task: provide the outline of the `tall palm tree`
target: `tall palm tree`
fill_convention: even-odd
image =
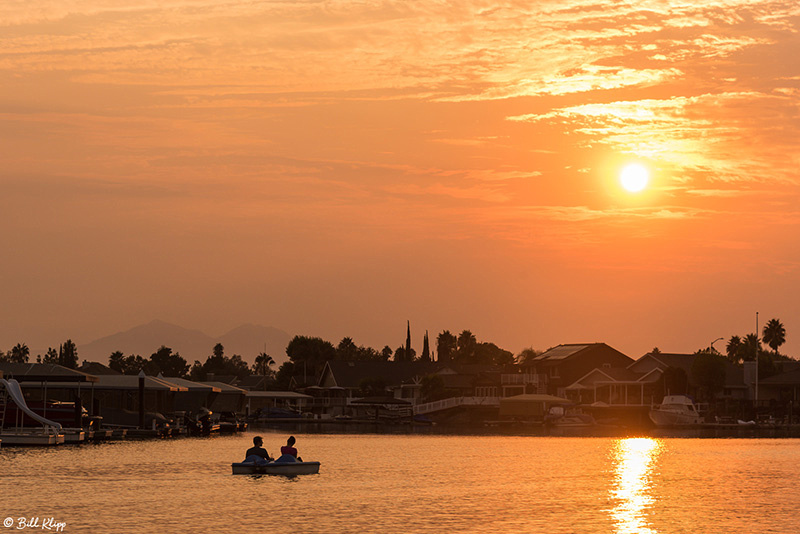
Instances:
[[[272,357],[263,351],[262,353],[259,353],[255,359],[254,366],[254,372],[259,375],[266,376],[270,373],[272,367],[276,363]]]
[[[465,363],[474,363],[473,361],[477,344],[476,336],[470,330],[465,330],[457,337],[457,354],[460,362]]]
[[[264,384],[265,391],[267,386],[266,381],[266,377],[272,374],[271,366],[275,365],[275,361],[271,356],[264,352],[261,352],[256,356],[253,367],[254,373],[265,377]]]
[[[786,330],[779,319],[774,318],[774,319],[769,320],[763,329],[762,336],[764,343],[771,347],[777,356],[779,346],[785,343]]]
[[[743,361],[756,361],[757,356],[760,355],[762,350],[760,345],[760,341],[758,335],[754,333],[751,333],[746,335],[742,343],[741,352]]]
[[[437,336],[437,361],[445,363],[450,362],[453,354],[455,352],[457,345],[457,339],[449,330],[445,330]]]
[[[19,343],[11,349],[11,357],[10,362],[15,363],[27,363],[29,359],[30,350],[26,344],[22,343],[22,344]]]
[[[728,360],[733,363],[739,363],[742,358],[742,352],[743,342],[739,336],[732,336],[728,342],[726,346],[726,352]]]

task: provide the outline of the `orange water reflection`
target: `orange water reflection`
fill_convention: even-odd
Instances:
[[[613,486],[610,491],[610,498],[615,507],[610,511],[616,524],[616,533],[649,533],[656,532],[648,526],[647,515],[653,500],[651,475],[655,461],[662,448],[661,441],[649,438],[627,438],[617,442],[614,451],[615,474]]]

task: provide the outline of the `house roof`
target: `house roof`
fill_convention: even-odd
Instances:
[[[218,393],[221,391],[220,388],[212,385],[188,380],[183,378],[173,377],[164,377],[159,374],[158,379],[178,385],[179,387],[186,388],[187,391],[196,392]]]
[[[101,375],[96,377],[97,380],[91,387],[95,389],[106,390],[138,390],[139,384],[139,377],[136,375]],[[144,386],[147,391],[169,391],[173,392],[188,391],[188,388],[171,382],[167,379],[161,379],[157,377],[149,376],[144,377]],[[78,388],[78,382],[65,382],[58,385],[59,388]]]
[[[253,375],[249,376],[243,377],[236,382],[236,386],[243,389],[264,389],[265,384],[267,383],[267,379],[262,375]]]
[[[566,388],[569,390],[587,389],[586,383],[594,384],[597,383],[617,382],[624,383],[634,383],[640,381],[644,376],[640,373],[636,373],[626,368],[612,367],[606,367],[602,368],[595,368]],[[593,377],[595,380],[588,380]]]
[[[123,374],[101,363],[97,362],[91,362],[85,361],[77,371],[93,375],[118,375]]]
[[[761,380],[760,383],[764,385],[779,385],[793,386],[800,385],[800,369],[795,369],[795,370],[780,374]]]
[[[532,361],[539,362],[564,360],[592,346],[594,344],[565,344],[552,348],[541,354],[535,357]]]
[[[237,393],[246,394],[249,390],[221,382],[207,381],[201,383],[204,384],[209,385],[219,389],[223,393]]]
[[[596,354],[602,354],[607,355],[616,354],[620,360],[632,361],[630,357],[604,343],[564,344],[550,349],[534,358],[530,361],[535,364],[542,364],[554,366],[566,361],[582,355],[592,357]]]
[[[320,385],[328,372],[331,374],[336,386],[351,388],[359,388],[365,379],[383,379],[387,385],[398,385],[412,381],[416,377],[420,377],[433,372],[437,369],[436,364],[427,362],[361,361],[350,362],[346,361],[328,361],[320,381]]]
[[[31,363],[0,363],[0,370],[6,379],[13,378],[20,382],[95,382],[98,380],[97,376],[65,367],[55,364]]]
[[[246,396],[250,398],[258,398],[281,399],[309,399],[314,397],[301,393],[288,391],[245,391]]]
[[[666,369],[667,367],[680,368],[686,371],[687,375],[690,374],[692,365],[696,358],[697,354],[666,353],[649,353],[632,363],[629,367],[635,366],[640,361],[645,358],[649,358],[653,359]]]

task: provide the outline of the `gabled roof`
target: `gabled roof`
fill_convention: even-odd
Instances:
[[[365,379],[383,379],[388,386],[411,382],[416,377],[420,377],[432,373],[437,368],[436,364],[427,362],[359,361],[352,362],[342,361],[328,361],[322,374],[320,381],[320,386],[329,373],[332,378],[334,385],[347,388],[359,388]]]
[[[31,363],[0,363],[0,369],[5,379],[13,378],[20,382],[95,382],[99,379],[96,376],[55,364]]]
[[[569,389],[580,389],[584,382],[587,382],[590,377],[597,377],[592,383],[599,382],[613,382],[630,383],[639,381],[642,377],[642,374],[633,372],[626,368],[613,367],[607,368],[595,368],[566,388]]]
[[[533,358],[532,361],[539,362],[565,360],[583,351],[596,344],[565,344],[552,348],[541,354]]]
[[[236,383],[236,386],[243,389],[263,390],[267,381],[266,377],[262,375],[252,375],[240,378]]]
[[[553,348],[533,358],[531,361],[536,364],[542,364],[554,366],[566,361],[585,356],[590,357],[594,354],[602,354],[606,355],[615,354],[627,361],[633,361],[628,356],[604,343],[590,343],[588,344],[563,344]]]
[[[657,362],[662,369],[670,367],[683,369],[688,375],[690,374],[692,365],[696,358],[697,354],[665,353],[648,353],[643,356],[629,365],[628,368],[636,366],[636,364],[645,359],[651,359]]]

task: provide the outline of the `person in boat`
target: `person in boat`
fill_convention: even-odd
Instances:
[[[281,457],[279,457],[277,461],[295,461],[302,462],[302,458],[298,457],[298,452],[294,445],[296,442],[295,436],[290,436],[287,441],[286,445],[281,447]]]
[[[272,459],[267,452],[267,450],[262,447],[263,443],[263,440],[261,436],[255,436],[253,439],[254,446],[246,451],[246,455],[245,462],[253,462],[259,464],[263,464],[273,460]]]

